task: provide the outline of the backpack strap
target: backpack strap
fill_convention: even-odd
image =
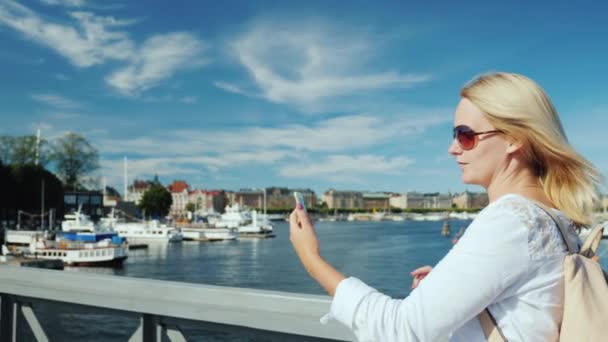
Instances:
[[[490,342],[507,342],[506,338],[497,324],[494,318],[487,307],[485,310],[481,312],[478,316],[479,321],[487,341]]]
[[[587,236],[581,248],[580,253],[585,256],[590,257],[594,256],[597,249],[601,241],[604,228],[602,224],[597,224],[593,229]]]
[[[563,241],[567,248],[568,253],[573,254],[577,253],[577,250],[574,244],[568,238],[567,229],[556,216],[551,209],[542,204],[538,202],[533,202],[551,217],[558,227],[561,236]]]

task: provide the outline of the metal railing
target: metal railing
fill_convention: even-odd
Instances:
[[[293,293],[195,284],[118,276],[5,266],[0,266],[0,273],[0,341],[19,341],[17,322],[25,321],[37,341],[49,341],[35,313],[35,306],[47,303],[64,303],[82,305],[103,310],[107,309],[140,315],[140,325],[133,333],[129,341],[187,341],[179,326],[180,321],[196,322],[216,331],[238,332],[271,340],[288,341],[354,341],[353,335],[345,328],[336,323],[320,324],[319,318],[329,311],[330,297]]]

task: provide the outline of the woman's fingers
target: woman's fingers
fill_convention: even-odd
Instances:
[[[290,224],[290,228],[294,228],[298,227],[299,229],[299,224],[296,210],[293,210],[289,217]]]
[[[429,266],[427,265],[416,269],[410,273],[412,276],[423,275],[423,274],[425,275],[431,272],[432,268],[432,266]]]
[[[412,285],[411,288],[414,289],[418,286],[421,281],[431,272],[432,268],[432,266],[428,266],[428,265],[416,269],[410,273],[413,277]]]

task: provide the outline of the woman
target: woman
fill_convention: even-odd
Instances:
[[[300,206],[290,215],[290,238],[297,254],[307,271],[334,298],[327,318],[338,320],[352,330],[360,341],[433,341],[449,339],[453,341],[482,341],[486,339],[477,316],[487,308],[508,341],[557,341],[563,308],[563,258],[567,250],[555,222],[537,203],[550,208],[571,232],[567,238],[577,242],[575,228],[589,224],[589,214],[597,195],[596,191],[600,176],[593,166],[574,151],[568,142],[557,114],[547,95],[535,82],[521,75],[506,73],[494,73],[477,77],[464,87],[454,117],[454,139],[448,151],[456,160],[461,170],[463,183],[481,185],[487,190],[490,204],[479,213],[456,245],[432,270],[427,266],[414,271],[413,292],[404,299],[391,299],[353,277],[347,278],[322,259],[312,223]]]

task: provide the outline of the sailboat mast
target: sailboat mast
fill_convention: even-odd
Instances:
[[[123,187],[124,201],[127,201],[127,190],[128,192],[127,183],[128,179],[127,178],[127,171],[128,173],[127,166],[127,158],[125,155],[124,160],[124,182]]]

